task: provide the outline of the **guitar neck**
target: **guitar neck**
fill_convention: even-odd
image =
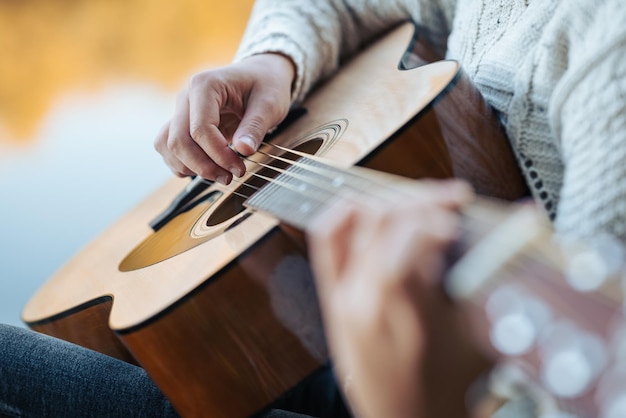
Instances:
[[[316,215],[337,199],[358,200],[361,204],[369,199],[384,199],[391,194],[409,197],[414,193],[412,186],[416,180],[357,166],[342,168],[320,158],[286,149],[286,153],[295,154],[300,158],[285,169],[280,169],[280,174],[245,201],[244,206],[270,215],[291,226],[305,230]],[[459,255],[475,245],[504,221],[518,205],[490,198],[480,197],[463,211],[463,241],[458,243],[456,250]],[[536,217],[528,222],[538,223],[539,228],[547,226]],[[277,157],[287,162],[287,158]]]

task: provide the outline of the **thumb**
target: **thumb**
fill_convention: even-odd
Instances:
[[[249,155],[255,152],[268,131],[279,123],[285,117],[287,110],[281,111],[273,100],[263,99],[258,98],[256,99],[251,98],[249,102],[244,115],[238,127],[233,136],[233,148],[242,155]]]

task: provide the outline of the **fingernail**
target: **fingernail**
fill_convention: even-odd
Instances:
[[[216,179],[217,182],[225,186],[229,184],[229,176],[224,175],[222,176],[218,176]]]
[[[249,146],[251,149],[256,150],[257,146],[256,147],[256,142],[249,136],[243,136],[239,138],[239,141]]]
[[[237,167],[234,167],[229,170],[233,175],[237,177],[241,177],[243,176],[245,172],[244,170]]]

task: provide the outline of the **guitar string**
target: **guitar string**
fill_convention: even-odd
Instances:
[[[329,170],[327,171],[301,163],[296,160],[285,159],[277,155],[256,151],[259,153],[275,159],[284,161],[308,171],[315,172],[322,175],[331,180],[333,179],[332,175]],[[259,186],[255,186],[248,182],[233,178],[231,183],[235,183],[242,187],[246,187],[253,190],[252,194],[247,194],[230,189],[225,185],[226,189],[233,194],[245,200],[249,199],[258,191],[266,185]],[[294,192],[304,194],[301,190],[286,182],[254,172],[250,172],[251,176],[256,177],[283,188],[288,189]],[[302,178],[307,176],[301,176],[287,170],[264,163],[259,162],[243,156],[241,157],[254,164],[274,171],[292,178]],[[327,183],[319,181],[315,184],[308,182],[307,184],[318,188],[325,192],[330,190],[325,187]],[[354,185],[348,184],[348,186],[352,187],[363,193],[368,193],[367,189],[358,189]],[[349,174],[362,180],[371,181],[368,178],[356,176],[354,173]],[[303,158],[308,158],[308,154],[302,153]],[[324,199],[316,199],[320,203],[324,202]],[[378,196],[373,193],[369,193],[372,196]],[[266,145],[272,145],[274,144],[264,143]],[[299,155],[295,150],[294,154]],[[289,151],[286,147],[284,150]],[[344,174],[348,173],[343,171]]]
[[[306,170],[324,176],[331,181],[334,180],[333,174],[333,170],[354,179],[367,182],[368,187],[364,188],[360,187],[356,184],[348,184],[349,187],[353,187],[358,191],[375,197],[379,197],[380,193],[372,193],[372,186],[377,186],[386,189],[391,189],[408,197],[412,195],[405,188],[399,187],[395,184],[385,181],[376,176],[367,176],[354,170],[361,168],[365,169],[367,168],[355,166],[345,169],[333,165],[328,161],[318,156],[291,149],[272,143],[265,143],[282,151],[296,155],[310,161],[317,162],[322,167],[318,167],[300,163],[298,160],[291,160],[282,158],[271,154],[266,154],[270,157],[289,162],[293,162],[295,166],[300,166]],[[327,186],[327,182],[317,182],[319,187]],[[417,179],[406,178],[407,182],[413,180],[418,181]],[[329,166],[329,170],[324,168]]]
[[[256,154],[264,155],[274,160],[285,162],[293,166],[304,169],[306,171],[315,173],[323,176],[332,181],[332,175],[327,171],[314,167],[309,166],[302,163],[297,160],[293,160],[279,156],[279,155],[257,150]],[[283,174],[292,178],[301,180],[306,177],[273,165],[254,160],[249,157],[243,156],[244,159],[258,166],[270,169],[278,174]],[[299,153],[295,151],[284,148],[268,142],[263,142],[262,145],[272,146],[286,152],[292,153],[306,159],[311,156],[309,154]],[[256,172],[252,172],[251,175],[273,183],[286,186],[286,183],[276,181],[276,178],[272,178],[261,175]],[[314,185],[323,189],[325,184],[318,182]],[[238,182],[241,184],[247,185],[258,190],[262,187],[256,187],[249,185],[245,182]]]
[[[406,191],[391,184],[384,183],[375,178],[368,177],[330,165],[325,161],[318,157],[270,143],[264,142],[263,145],[269,145],[287,153],[291,153],[307,160],[316,162],[322,166],[313,166],[303,163],[298,160],[293,160],[259,150],[257,153],[282,162],[286,162],[307,172],[316,174],[326,179],[326,181],[316,180],[273,165],[253,160],[249,157],[242,157],[257,166],[264,167],[291,178],[300,180],[308,185],[315,187],[328,194],[327,198],[335,195],[336,187],[328,187],[335,179],[334,175],[337,170],[342,174],[344,180],[348,180],[341,184],[353,189],[360,193],[381,200],[390,201],[379,193],[372,192],[373,186],[377,186],[386,189],[394,189],[398,192],[409,195]],[[263,179],[273,184],[305,195],[303,191],[284,181],[262,175],[257,172],[250,172],[251,176]],[[264,186],[256,187],[245,181],[233,180],[233,182],[257,191]],[[369,188],[359,187],[358,181],[367,181]],[[240,193],[232,192],[243,198],[247,199],[253,196]],[[374,206],[366,200],[362,204]],[[326,199],[316,198],[321,204]],[[312,197],[307,193],[307,197]]]

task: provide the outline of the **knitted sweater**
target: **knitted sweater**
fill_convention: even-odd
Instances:
[[[410,18],[418,25],[420,34],[442,55],[459,61],[487,101],[498,112],[522,171],[535,198],[554,222],[557,231],[585,238],[604,232],[613,234],[626,243],[626,9],[619,0],[346,0],[258,0],[236,58],[240,60],[250,55],[266,52],[279,52],[291,57],[297,68],[293,100],[301,101],[315,83],[332,73],[343,58],[351,54],[361,45],[390,27]]]

